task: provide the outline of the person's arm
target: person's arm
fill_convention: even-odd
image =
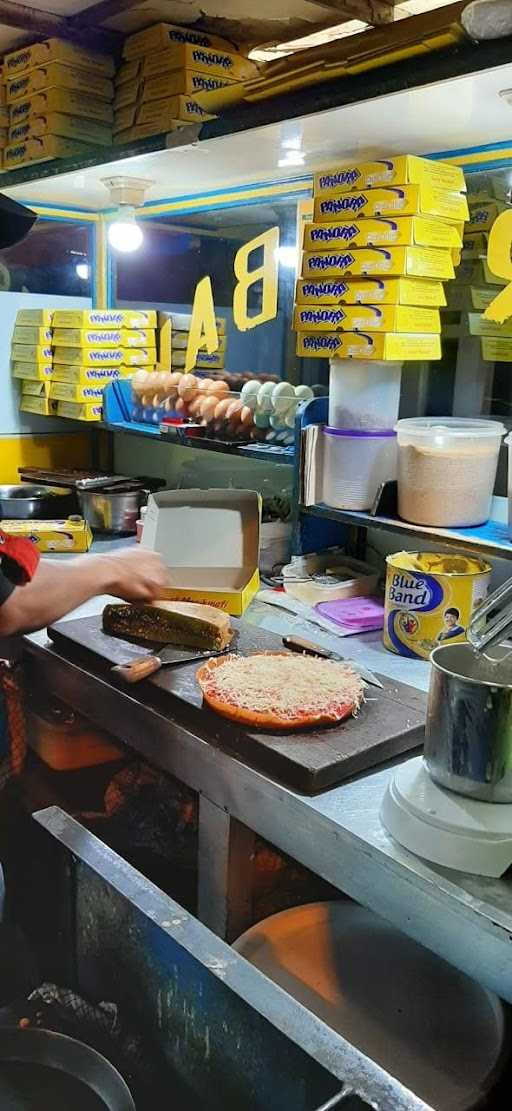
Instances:
[[[0,607],[0,636],[31,632],[45,627],[97,595],[109,594],[131,602],[151,602],[161,597],[161,592],[169,583],[169,574],[160,556],[138,548],[123,550],[113,554],[101,556],[88,555],[72,559],[67,562],[41,561],[32,581],[25,585],[14,589]]]

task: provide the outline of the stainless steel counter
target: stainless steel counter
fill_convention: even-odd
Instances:
[[[199,917],[219,935],[231,939],[245,927],[254,832],[262,836],[325,879],[512,1002],[512,879],[483,879],[432,866],[397,846],[383,830],[379,818],[381,800],[392,771],[388,765],[311,799],[286,788],[195,735],[178,720],[172,720],[145,703],[141,695],[116,687],[91,668],[69,661],[54,650],[44,632],[25,639],[27,657],[50,690],[120,738],[159,767],[172,773],[200,794]],[[379,633],[359,638],[333,639],[336,647],[354,659],[362,655],[370,668],[424,689],[428,683],[428,664],[393,657],[381,647]],[[289,617],[253,606],[246,617],[282,632],[290,629]],[[77,612],[99,612],[107,600],[101,597]],[[319,630],[314,634],[324,643],[334,643]]]

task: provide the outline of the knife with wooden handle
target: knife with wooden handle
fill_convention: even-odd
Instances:
[[[181,648],[171,645],[164,648],[157,654],[144,655],[115,666],[111,669],[113,674],[117,675],[129,684],[135,684],[149,677],[157,672],[163,667],[173,665],[175,666],[221,655],[226,649],[219,651],[203,651]]]
[[[283,645],[291,651],[319,657],[349,664],[361,677],[367,683],[377,687],[383,689],[383,685],[377,677],[368,669],[362,666],[358,662],[346,658],[337,653],[324,648],[298,636],[284,636],[282,639]]]

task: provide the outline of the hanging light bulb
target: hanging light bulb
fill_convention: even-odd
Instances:
[[[108,238],[110,245],[117,251],[124,253],[130,253],[139,249],[143,242],[143,233],[141,227],[136,221],[134,209],[130,206],[120,206],[117,218],[109,225]]]
[[[87,262],[78,262],[75,267],[76,274],[79,279],[86,281],[89,279],[89,266]]]

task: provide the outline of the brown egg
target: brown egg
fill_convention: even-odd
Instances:
[[[135,393],[139,395],[143,392],[146,386],[147,381],[148,377],[148,372],[141,369],[134,374],[132,378],[132,388]]]
[[[217,398],[213,396],[202,398],[200,413],[203,422],[207,424],[213,421],[215,411],[217,404]]]
[[[226,419],[228,409],[229,409],[232,403],[232,399],[229,396],[220,400],[217,398],[215,411],[214,412],[214,416],[216,421],[222,421]]]
[[[241,423],[244,428],[247,428],[253,425],[253,413],[249,406],[244,406],[241,411]]]
[[[191,400],[187,404],[188,415],[191,417],[198,418],[200,415],[202,402],[203,398],[200,396],[196,396]]]
[[[244,408],[243,403],[240,399],[237,399],[232,401],[226,413],[227,420],[231,422],[235,422],[239,423],[241,416],[242,409]]]
[[[192,400],[196,394],[198,382],[197,378],[191,374],[184,374],[181,379],[178,385],[178,392],[181,398],[185,401]]]
[[[145,407],[152,405],[152,399],[151,395],[147,394],[143,394],[141,397],[141,404]]]
[[[215,394],[219,397],[227,395],[229,392],[229,387],[226,381],[218,380],[217,381],[213,381],[208,390],[208,394]]]
[[[213,383],[211,379],[207,378],[201,379],[203,378],[198,377],[197,380],[198,389],[201,394],[205,394]]]
[[[175,404],[175,411],[181,415],[181,416],[185,415],[186,408],[185,401],[179,396]]]
[[[173,386],[178,386],[180,380],[184,377],[183,372],[179,371],[175,371],[170,374],[170,378]]]

